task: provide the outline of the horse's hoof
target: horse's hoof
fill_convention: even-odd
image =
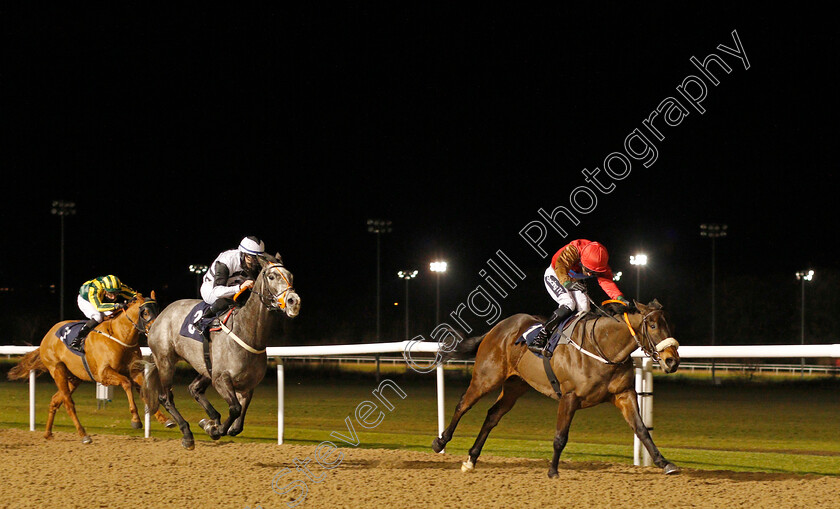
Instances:
[[[48,432],[49,433],[45,433],[44,438],[44,439],[49,440],[53,439],[54,438],[53,434]]]
[[[193,450],[195,447],[194,440],[191,439],[189,440],[185,438],[183,439],[182,440],[182,445],[184,449],[189,450]]]
[[[234,430],[235,429],[230,429],[227,434],[227,435],[232,437],[235,436],[239,435],[242,431],[242,429]]]
[[[173,428],[177,426],[177,423],[174,421],[170,419],[164,423],[165,428]]]
[[[82,438],[81,443],[84,444],[88,444],[92,443],[92,439],[91,437],[86,435],[86,436]]]
[[[440,437],[434,439],[431,446],[434,452],[439,453],[445,448],[445,445]]]
[[[131,424],[132,428],[135,429],[142,429],[142,423],[139,421],[132,421]]]
[[[669,463],[664,467],[663,471],[665,475],[669,475],[676,474],[680,472],[680,470],[676,465]]]
[[[461,470],[462,472],[467,473],[473,472],[475,467],[472,461],[468,460],[468,461],[462,463]]]
[[[547,474],[549,478],[554,479],[559,477],[559,475],[558,471],[554,470],[556,471],[549,471],[548,474]]]

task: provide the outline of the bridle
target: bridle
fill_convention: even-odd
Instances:
[[[157,301],[153,299],[149,299],[139,306],[138,313],[138,321],[134,322],[126,311],[132,302],[127,303],[125,308],[122,309],[126,319],[131,323],[135,330],[142,334],[147,335],[151,326],[158,314],[158,305]],[[147,311],[153,316],[148,322],[143,316],[143,311]]]
[[[644,315],[642,319],[641,332],[642,340],[640,340],[638,335],[630,323],[627,311],[623,314],[625,322],[629,330],[631,335],[644,354],[657,362],[661,361],[659,353],[670,346],[674,346],[678,347],[678,343],[673,337],[669,337],[655,344],[649,333],[649,327],[648,318],[660,310],[655,310]],[[667,328],[667,321],[663,324]],[[664,317],[661,319],[664,321]]]
[[[126,307],[119,309],[125,317],[138,333],[148,336],[149,329],[156,318],[158,313],[158,304],[156,300],[152,299],[147,300],[139,306],[138,313],[138,322],[133,321],[126,311],[136,298],[126,303]],[[125,347],[133,347],[139,343],[131,344],[127,344],[115,337],[102,331],[96,330],[97,333],[114,341]],[[143,316],[143,311],[147,311],[153,316],[148,322]],[[118,315],[113,315],[110,320],[115,319]]]
[[[286,284],[286,288],[279,292],[275,293],[265,293],[261,291],[256,291],[256,288],[252,289],[252,292],[256,293],[260,298],[261,303],[270,310],[278,308],[285,311],[286,305],[286,297],[289,292],[293,292],[294,288],[282,270],[279,269],[284,268],[283,263],[271,263],[264,268],[261,274],[262,279],[267,279],[268,273],[272,270],[276,270],[282,279]],[[263,287],[269,286],[264,281]]]
[[[657,362],[661,361],[659,353],[670,346],[679,347],[678,343],[673,337],[669,337],[656,344],[650,336],[648,319],[655,313],[661,310],[654,310],[644,315],[642,319],[641,334],[637,333],[630,323],[628,313],[624,311],[623,315],[624,321],[638,347],[641,349],[644,354]],[[614,365],[626,362],[626,360],[618,362],[609,361],[598,343],[595,339],[595,325],[599,317],[593,321],[592,329],[590,337],[597,350],[600,355],[595,355],[588,352],[571,340],[570,343],[583,353],[588,355],[606,364]],[[608,300],[603,303],[615,302],[624,305],[620,301]],[[663,317],[664,326],[667,327],[667,323]],[[586,335],[584,330],[582,342]],[[606,315],[618,320],[611,315]],[[640,335],[642,339],[638,339]]]

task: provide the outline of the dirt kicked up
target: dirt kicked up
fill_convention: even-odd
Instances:
[[[48,442],[40,432],[0,429],[0,508],[189,508],[193,507],[252,508],[380,508],[478,507],[487,508],[535,507],[675,507],[748,507],[753,508],[840,507],[840,477],[683,469],[679,475],[664,476],[660,469],[598,462],[561,462],[558,479],[547,479],[548,460],[506,458],[483,455],[474,473],[461,473],[463,457],[445,454],[375,449],[343,449],[344,455],[339,469],[314,471],[317,482],[295,467],[313,454],[314,446],[238,443],[234,441],[198,442],[194,451],[184,451],[178,440],[147,439],[95,434],[93,444],[82,445],[75,433],[59,432]],[[294,478],[302,481],[284,494],[279,494]],[[283,469],[289,469],[281,483],[271,483]]]

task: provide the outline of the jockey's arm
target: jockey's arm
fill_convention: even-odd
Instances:
[[[227,265],[219,261],[218,260],[214,266],[214,277],[213,286],[211,293],[215,300],[222,298],[232,299],[241,288],[242,284],[235,284],[228,286],[228,282],[230,277],[230,270]]]
[[[553,269],[558,280],[561,284],[565,286],[573,280],[569,275],[569,272],[574,265],[578,263],[579,259],[579,254],[574,245],[567,245],[561,252],[556,255]]]
[[[609,267],[605,273],[598,274],[597,280],[600,286],[609,297],[611,299],[617,299],[623,296],[623,294],[613,279],[614,275]]]
[[[102,297],[105,293],[105,290],[99,282],[95,282],[91,284],[88,290],[88,300],[98,312],[103,313],[112,311],[116,308],[116,303],[106,302],[102,301]]]
[[[122,285],[121,289],[120,290],[120,296],[124,297],[125,299],[130,300],[134,298],[137,294],[137,292],[128,286]]]

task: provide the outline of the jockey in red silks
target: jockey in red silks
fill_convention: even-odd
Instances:
[[[608,252],[602,244],[584,239],[578,239],[570,242],[555,253],[544,275],[544,283],[549,294],[557,303],[559,307],[552,315],[529,347],[530,350],[549,358],[552,353],[547,351],[547,342],[558,325],[574,313],[576,309],[585,313],[590,307],[585,285],[579,280],[595,277],[601,287],[610,298],[629,304],[613,280],[613,273],[608,264]]]

